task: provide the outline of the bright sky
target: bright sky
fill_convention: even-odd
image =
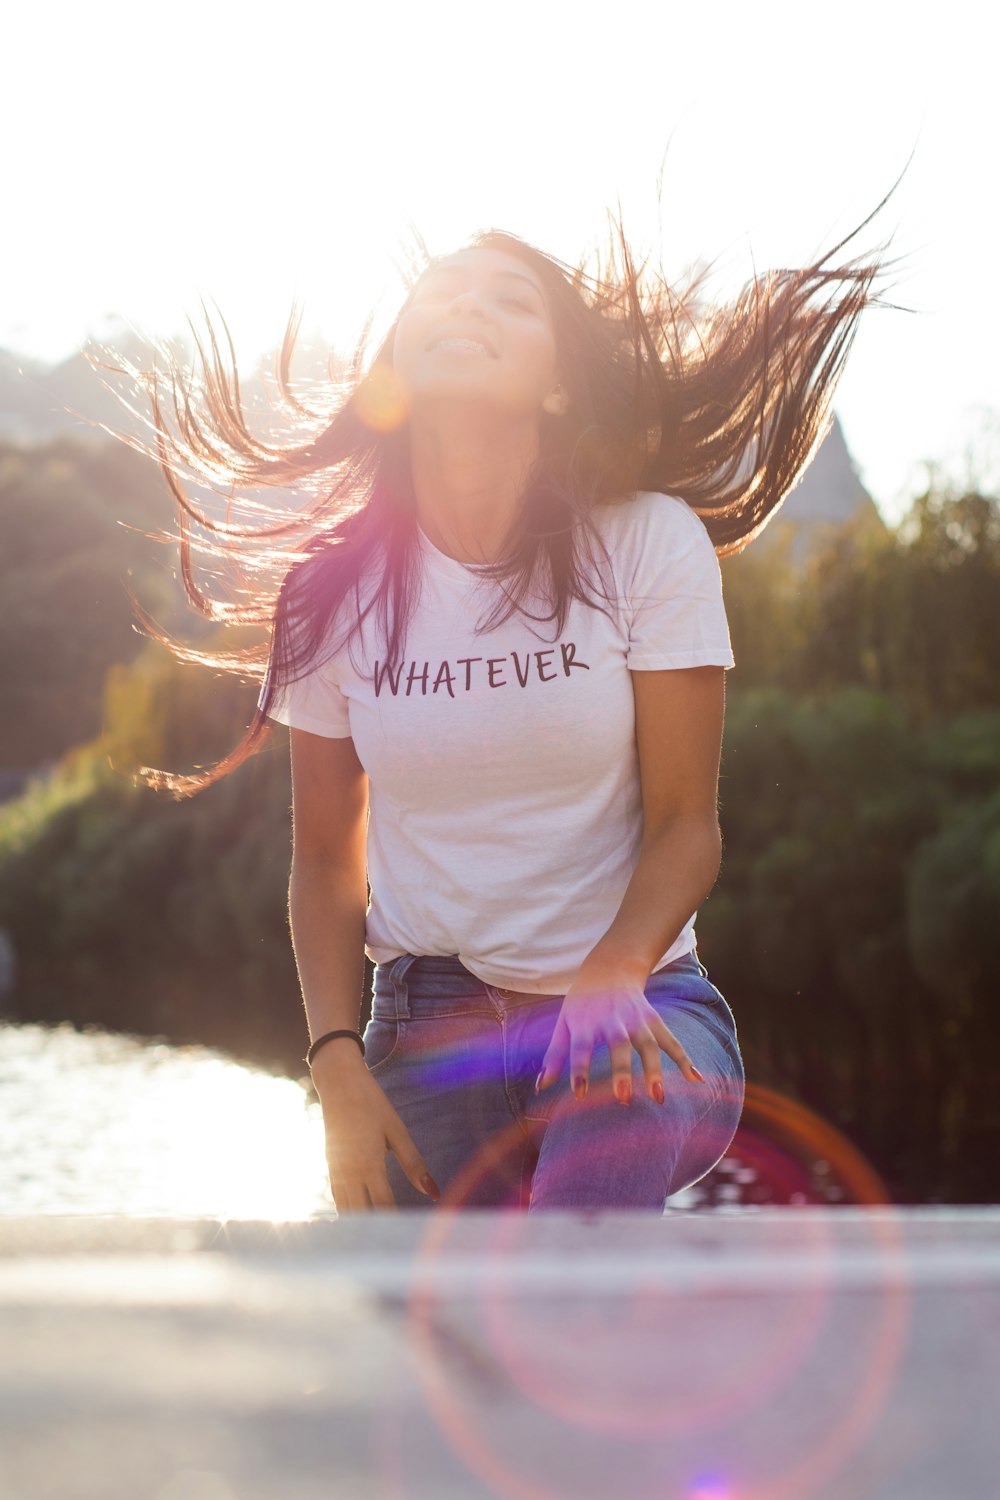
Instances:
[[[908,256],[883,296],[918,311],[867,310],[834,400],[853,458],[886,518],[895,520],[926,474],[921,461],[1000,470],[997,261],[995,52],[987,32],[991,12],[975,0],[934,8],[883,0],[668,6],[656,0],[622,0],[607,10],[536,0],[470,7],[467,0],[384,0],[375,6],[173,0],[171,6],[32,0],[5,18],[0,112],[6,151],[4,193],[16,231],[4,234],[0,345],[53,360],[106,333],[115,314],[160,337],[182,332],[200,293],[217,301],[248,364],[279,344],[293,296],[304,303],[302,342],[314,331],[340,348],[353,347],[369,310],[379,307],[370,351],[404,295],[392,261],[411,218],[435,254],[453,249],[479,228],[505,227],[571,263],[606,237],[619,198],[632,245],[675,277],[698,256],[716,260],[713,288],[732,293],[765,267],[797,265],[828,249],[872,211],[916,152],[894,198],[845,253],[868,251],[895,234],[888,253]],[[655,187],[663,163],[663,211]]]

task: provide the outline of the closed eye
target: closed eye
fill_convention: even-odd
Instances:
[[[452,295],[451,288],[440,286],[436,277],[432,285],[422,285],[414,290],[409,299],[410,303],[417,301],[446,299]],[[539,309],[520,298],[505,294],[498,297],[499,302],[511,305],[526,313],[538,315]]]

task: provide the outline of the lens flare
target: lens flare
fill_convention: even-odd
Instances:
[[[427,1213],[407,1305],[408,1334],[425,1399],[453,1453],[500,1494],[522,1500],[579,1500],[608,1493],[599,1453],[621,1455],[623,1480],[637,1500],[661,1500],[669,1492],[694,1500],[806,1500],[840,1474],[840,1500],[865,1500],[864,1465],[855,1466],[850,1484],[844,1468],[877,1424],[890,1395],[908,1330],[910,1298],[900,1232],[879,1177],[851,1143],[805,1107],[766,1088],[749,1087],[734,1150],[786,1187],[803,1179],[803,1162],[821,1155],[835,1172],[847,1200],[869,1211],[853,1222],[855,1240],[878,1262],[861,1312],[840,1299],[841,1271],[827,1216],[802,1210],[796,1219],[794,1270],[776,1297],[734,1296],[706,1257],[704,1286],[699,1283],[700,1260],[675,1259],[676,1286],[671,1284],[671,1237],[665,1220],[662,1263],[636,1263],[626,1284],[609,1265],[607,1297],[574,1283],[574,1262],[550,1295],[526,1295],[522,1273],[541,1244],[540,1215],[498,1212],[489,1220],[489,1244],[479,1247],[485,1269],[461,1308],[461,1327],[438,1270],[481,1178],[509,1178],[509,1210],[524,1209],[525,1134],[517,1121],[492,1136],[444,1190],[441,1203]],[[797,1381],[822,1375],[828,1363],[837,1367],[836,1396],[772,1450],[769,1470],[728,1474],[712,1460],[720,1447],[730,1448],[733,1424],[767,1418]],[[748,1213],[742,1222],[755,1225],[754,1262],[776,1284],[776,1259],[787,1253],[788,1220]],[[495,1417],[496,1400],[519,1403],[539,1414],[547,1441],[511,1446]],[[392,1492],[404,1498],[422,1482],[405,1462],[392,1462]],[[720,1356],[719,1342],[740,1325],[731,1361]],[[702,1449],[703,1464],[690,1464],[692,1441]],[[603,1445],[589,1467],[584,1457],[594,1443]]]
[[[354,396],[354,403],[361,420],[374,431],[385,432],[394,430],[402,425],[406,417],[406,407],[391,368],[383,365],[375,365],[360,384]]]

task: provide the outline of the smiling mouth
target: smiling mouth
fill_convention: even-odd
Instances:
[[[490,349],[480,341],[456,338],[447,338],[435,341],[429,348],[428,352],[450,352],[457,351],[480,354],[490,358],[495,357]]]

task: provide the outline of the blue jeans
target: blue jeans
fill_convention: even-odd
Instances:
[[[744,1104],[745,1076],[734,1016],[721,992],[710,982],[695,949],[648,977],[644,994],[708,1081],[687,1081],[671,1056],[661,1050],[665,1103],[647,1097],[639,1054],[632,1049],[633,1101],[622,1105],[611,1093],[611,1057],[604,1041],[594,1045],[587,1096],[578,1101],[571,1091],[568,1060],[559,1078],[536,1096],[534,1087],[564,996],[516,993],[488,985],[471,974],[456,956],[403,955],[375,968],[371,1018],[364,1032],[367,1065],[406,1126],[441,1190],[441,1206],[538,1210],[586,1208],[643,1209],[662,1214],[667,1198],[704,1177],[722,1159],[736,1132]],[[386,1151],[389,1184],[399,1208],[430,1209],[436,1205],[404,1175],[394,1152]]]

